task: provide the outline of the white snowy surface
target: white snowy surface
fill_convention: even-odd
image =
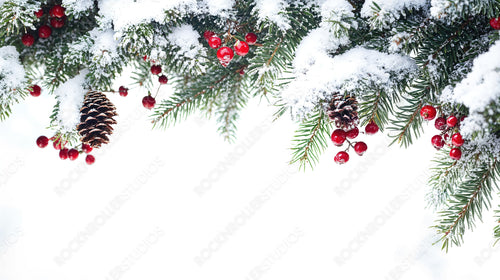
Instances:
[[[190,24],[185,24],[178,27],[173,28],[171,32],[167,38],[171,44],[179,47],[180,49],[179,51],[185,56],[193,59],[203,48],[203,47],[198,40],[200,36],[193,28]]]
[[[486,212],[476,231],[466,233],[464,246],[443,253],[438,245],[431,245],[436,239],[435,230],[429,228],[436,217],[426,206],[425,198],[428,164],[435,152],[429,141],[435,131],[430,123],[427,132],[409,148],[387,147],[389,140],[378,134],[373,136],[359,135],[368,145],[368,152],[361,158],[353,154],[348,164],[339,166],[332,161],[339,148],[330,145],[314,171],[300,172],[287,165],[290,158],[289,144],[297,124],[285,117],[272,123],[273,109],[254,99],[242,113],[237,141],[231,146],[218,136],[216,123],[194,117],[166,130],[152,130],[148,117],[150,112],[142,107],[141,98],[148,93],[135,89],[125,98],[115,95],[108,96],[118,109],[117,124],[110,143],[95,151],[96,164],[87,166],[82,155],[74,162],[60,160],[52,146],[39,150],[34,141],[40,135],[51,136],[46,128],[54,100],[50,94],[28,99],[14,108],[15,114],[0,125],[0,280],[78,280],[95,279],[118,280],[157,279],[236,279],[256,280],[275,279],[385,279],[390,280],[437,279],[490,279],[499,272],[500,249],[491,245],[494,222]],[[115,86],[130,84],[130,80],[122,79]],[[159,96],[169,95],[162,88]],[[457,264],[468,264],[457,270]]]
[[[397,81],[410,74],[416,70],[416,66],[410,58],[397,54],[387,54],[359,47],[352,49],[341,55],[330,57],[327,52],[328,38],[324,36],[326,31],[320,28],[312,31],[301,43],[298,47],[294,61],[294,72],[297,78],[290,83],[282,93],[282,97],[291,108],[293,116],[303,117],[312,111],[321,99],[328,98],[335,92],[342,92],[355,89],[361,83],[374,84],[385,90],[390,92]]]
[[[353,7],[348,1],[344,0],[325,0],[321,1],[317,1],[320,3],[318,3],[321,15],[323,19],[323,21],[330,18],[333,14],[342,15],[340,14],[353,15],[351,12],[352,12]]]
[[[132,25],[138,24],[144,22],[148,22],[152,20],[162,22],[165,18],[165,11],[175,9],[180,12],[192,12],[197,13],[202,12],[206,12],[212,15],[218,15],[222,16],[227,14],[225,10],[230,10],[234,4],[234,0],[206,0],[202,1],[190,0],[170,0],[166,1],[156,0],[99,0],[100,13],[105,19],[112,20],[115,31],[121,31]]]
[[[115,34],[112,29],[100,30],[97,28],[89,32],[90,36],[94,43],[91,48],[90,51],[94,58],[99,59],[99,65],[104,68],[106,66],[112,63],[114,59],[118,59],[118,54],[117,49],[118,45],[118,41],[114,38]]]
[[[427,0],[367,0],[363,5],[361,12],[362,17],[369,17],[373,16],[373,7],[375,2],[381,9],[379,13],[382,17],[386,14],[396,14],[404,9],[407,9],[425,7],[427,4]]]
[[[462,1],[436,0],[431,0],[430,14],[434,18],[443,20],[445,22],[450,22],[455,19],[463,17],[464,10],[467,10],[470,16],[478,14],[482,9],[468,9],[471,5],[470,0]],[[481,4],[485,6],[489,6],[498,5],[495,0],[481,0]],[[476,5],[476,3],[473,4]]]
[[[491,102],[500,99],[500,41],[497,41],[488,51],[478,56],[473,62],[473,66],[471,72],[459,83],[454,88],[452,97],[453,101],[464,104],[466,106],[473,112],[480,112]]]
[[[5,46],[0,48],[0,95],[7,94],[13,89],[21,87],[26,80],[25,77],[25,72],[23,67],[20,62],[19,58],[19,54],[14,46]]]
[[[66,8],[70,9],[75,13],[83,12],[84,11],[93,8],[94,4],[94,0],[63,0],[62,2],[62,6]]]
[[[288,3],[283,0],[276,0],[272,1],[266,0],[256,0],[255,7],[254,9],[257,11],[259,18],[261,22],[267,20],[268,20],[276,24],[281,30],[286,30],[290,28],[290,21],[286,17],[285,9],[288,7]]]
[[[89,71],[82,71],[80,74],[64,83],[55,91],[55,94],[60,103],[59,108],[60,112],[58,116],[58,120],[60,124],[63,131],[64,132],[68,131],[69,132],[73,131],[80,121],[80,109],[83,104],[84,97],[86,90],[84,89],[85,77]]]

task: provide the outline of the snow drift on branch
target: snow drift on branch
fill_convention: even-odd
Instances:
[[[314,30],[302,41],[297,50],[294,62],[294,71],[296,78],[284,91],[282,95],[285,102],[292,110],[292,115],[301,119],[315,109],[318,104],[330,98],[333,92],[341,92],[352,91],[364,85],[375,85],[379,88],[388,92],[393,92],[396,84],[418,69],[410,58],[396,54],[387,54],[361,47],[356,47],[341,55],[332,58],[328,53],[329,40],[325,29],[319,28]]]
[[[121,31],[125,29],[129,26],[153,20],[161,23],[165,18],[165,11],[174,9],[179,13],[208,13],[212,15],[225,16],[225,11],[232,8],[235,0],[206,0],[202,1],[192,0],[118,0],[101,0],[99,3],[100,14],[105,18],[113,21],[114,31]]]
[[[19,54],[14,46],[6,46],[0,48],[0,96],[9,93],[12,89],[21,88],[25,81],[25,72],[23,67],[20,63]]]
[[[171,33],[167,37],[170,43],[180,48],[179,52],[183,54],[186,57],[190,58],[194,58],[203,48],[203,47],[198,40],[200,36],[193,28],[190,24],[185,24],[178,27],[173,28]]]
[[[83,104],[84,97],[86,90],[84,89],[85,77],[88,73],[88,71],[82,71],[80,74],[61,85],[55,92],[57,99],[59,102],[59,108],[58,121],[60,125],[63,132],[73,132],[80,120],[80,109]]]
[[[461,103],[468,107],[471,111],[476,112],[482,111],[490,102],[500,99],[500,41],[497,41],[490,49],[489,51],[480,55],[474,60],[472,69],[465,79],[455,86],[454,93],[452,97],[454,101]]]

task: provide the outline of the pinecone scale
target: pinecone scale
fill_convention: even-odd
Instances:
[[[345,95],[341,93],[335,93],[332,98],[327,109],[327,113],[331,121],[334,122],[337,127],[343,129],[349,129],[355,127],[359,124],[358,112],[358,103],[355,97],[351,95]]]
[[[83,105],[80,111],[80,122],[77,127],[77,129],[81,137],[81,142],[89,145],[95,148],[99,148],[103,144],[109,143],[109,138],[108,136],[112,134],[113,130],[112,124],[117,124],[113,117],[117,115],[115,107],[103,93],[95,91],[91,91],[86,94]]]

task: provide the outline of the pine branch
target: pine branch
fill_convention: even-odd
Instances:
[[[470,172],[466,177],[461,185],[457,187],[455,194],[451,196],[449,203],[450,205],[448,209],[440,212],[441,219],[435,227],[443,236],[439,239],[442,243],[442,248],[448,251],[449,245],[455,245],[459,246],[463,241],[463,237],[466,227],[470,229],[474,228],[474,220],[477,218],[482,219],[482,210],[490,208],[491,195],[494,184],[498,190],[497,184],[495,181],[500,175],[500,167],[496,159],[491,165],[484,163],[478,168]]]
[[[37,3],[30,3],[26,1],[13,1],[7,0],[0,5],[0,42],[2,42],[8,35],[13,34],[25,33],[27,28],[35,29],[34,24],[36,18],[33,13],[39,9]]]
[[[359,118],[367,123],[372,120],[376,122],[382,130],[387,122],[389,121],[389,115],[394,113],[393,105],[399,101],[399,97],[396,95],[388,95],[384,90],[380,89],[375,89],[373,93],[365,92],[360,98],[360,103]]]
[[[495,244],[500,241],[500,225],[496,225],[494,229],[494,238],[496,239]],[[495,210],[495,219],[499,224],[500,222],[500,205],[499,205],[497,210]]]
[[[245,105],[248,98],[245,94],[242,89],[241,78],[239,80],[225,89],[222,89],[223,92],[217,96],[217,101],[216,105],[218,109],[216,113],[219,116],[218,119],[219,126],[218,131],[227,141],[232,142],[236,137],[236,133],[237,127],[236,122],[239,118],[239,113]]]
[[[432,169],[432,174],[429,179],[428,183],[431,188],[431,192],[428,193],[427,198],[428,204],[436,209],[443,207],[450,197],[455,194],[455,187],[461,185],[463,181],[463,167],[457,164],[457,161],[450,161],[449,154],[449,149],[446,149],[438,153],[438,157],[433,161],[436,165]]]
[[[405,102],[406,101],[407,105],[401,106],[395,115],[395,119],[390,120],[392,125],[389,129],[398,132],[398,133],[394,135],[389,135],[394,138],[394,139],[391,145],[397,142],[399,144],[402,146],[407,147],[412,144],[414,137],[418,137],[423,131],[422,125],[422,121],[419,116],[420,109],[423,105],[423,101],[419,98],[414,98],[404,97]]]
[[[154,126],[167,127],[170,123],[175,124],[179,117],[186,117],[194,111],[194,110],[202,105],[203,96],[205,100],[205,103],[216,95],[222,87],[226,79],[231,76],[227,73],[214,81],[215,75],[205,76],[203,80],[200,77],[201,85],[195,85],[190,89],[174,94],[170,99],[163,102],[158,106],[154,113],[154,119],[152,122]]]
[[[327,115],[326,115],[322,109],[319,109],[309,117],[303,120],[299,127],[293,140],[295,145],[292,148],[292,158],[291,163],[296,163],[297,161],[300,165],[298,168],[305,169],[306,164],[309,164],[311,168],[318,162],[319,156],[328,146],[328,141],[332,127]]]
[[[153,87],[153,82],[151,78],[151,75],[150,64],[146,62],[141,58],[138,58],[133,64],[135,69],[132,74],[132,80],[134,80],[134,84],[140,87],[144,87],[149,91],[151,91]]]

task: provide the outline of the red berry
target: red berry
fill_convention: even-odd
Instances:
[[[204,35],[205,40],[207,40],[208,42],[209,38],[210,38],[216,34],[212,31],[208,30],[206,32],[205,30],[203,37]]]
[[[245,41],[250,45],[254,45],[256,43],[257,39],[257,35],[253,33],[249,32],[251,33],[247,33],[245,37]]]
[[[162,84],[167,84],[168,80],[168,79],[165,75],[161,75],[159,78],[159,83]]]
[[[466,117],[467,116],[463,116],[460,118],[460,122],[464,121]]]
[[[448,134],[445,134],[444,137],[445,140],[448,140],[449,136]]]
[[[54,149],[59,150],[61,150],[63,148],[62,141],[60,139],[56,139],[53,143],[53,145]]]
[[[440,130],[444,130],[446,127],[446,121],[443,117],[439,117],[435,120],[435,124],[434,124],[436,129]]]
[[[449,154],[451,158],[455,160],[459,160],[461,157],[462,153],[460,149],[458,148],[454,148],[450,150],[450,154]]]
[[[82,144],[82,151],[88,154],[89,153],[94,149],[89,145],[87,144]]]
[[[226,46],[227,47],[221,47],[217,52],[217,56],[221,64],[225,67],[227,67],[227,66],[233,58],[234,57],[234,53],[232,49]]]
[[[334,159],[335,162],[339,164],[343,164],[349,161],[349,154],[343,151],[341,151],[337,153]]]
[[[445,143],[441,135],[436,135],[432,137],[431,142],[434,147],[439,150],[440,149],[444,147]]]
[[[77,159],[79,155],[79,154],[78,150],[74,149],[70,149],[68,152],[68,158],[73,161]]]
[[[125,86],[120,86],[119,89],[119,95],[123,97],[126,97],[128,94],[128,88],[124,87]]]
[[[437,113],[436,109],[432,106],[428,105],[426,105],[421,108],[420,115],[426,120],[430,120],[434,119]]]
[[[245,56],[249,51],[249,45],[244,41],[237,41],[234,46],[235,51],[237,55],[241,56]]]
[[[357,154],[361,156],[366,152],[367,148],[367,147],[366,143],[362,142],[358,142],[354,145],[354,149]]]
[[[359,129],[356,127],[346,132],[346,137],[350,139],[352,139],[356,138],[359,134]]]
[[[51,33],[52,33],[52,29],[47,25],[44,25],[39,28],[38,33],[40,38],[46,38],[50,37]]]
[[[451,116],[447,118],[446,122],[449,127],[453,127],[458,123],[458,119],[454,116]]]
[[[35,16],[38,18],[42,17],[44,13],[43,10],[44,9],[39,9],[38,11],[34,12]]]
[[[41,148],[45,148],[48,144],[49,140],[46,136],[41,136],[37,138],[36,142],[37,146]]]
[[[59,152],[59,156],[62,160],[66,160],[68,157],[68,149],[66,148],[62,149]]]
[[[41,92],[41,87],[37,85],[33,85],[29,91],[30,95],[33,95],[31,96],[36,97],[40,96]]]
[[[147,55],[144,55],[143,58],[144,61],[147,61],[148,57]]]
[[[346,133],[344,130],[340,129],[336,129],[332,134],[331,137],[332,142],[337,146],[341,146],[344,142],[346,139]]]
[[[62,6],[58,5],[56,5],[52,7],[49,12],[49,15],[52,17],[62,18],[65,14],[65,10]]]
[[[23,44],[23,45],[27,46],[31,46],[33,45],[35,40],[34,36],[33,36],[30,34],[24,34],[21,39]]]
[[[55,28],[61,28],[63,27],[65,23],[64,24],[64,19],[62,18],[55,18],[55,17],[50,19],[50,25]]]
[[[87,155],[85,160],[88,165],[90,165],[94,164],[95,160],[95,157],[92,155]]]
[[[239,72],[239,74],[243,76],[245,73],[244,69],[241,69]]]
[[[211,48],[216,49],[220,47],[222,42],[220,38],[216,36],[213,36],[208,39],[208,43]]]
[[[162,71],[162,69],[160,65],[155,65],[151,66],[151,70],[150,68],[152,74],[155,75],[157,75],[161,73]]]
[[[460,133],[456,133],[452,135],[451,140],[452,144],[457,147],[459,147],[463,145],[464,143],[464,141],[461,134]]]
[[[146,96],[142,99],[142,103],[145,108],[150,109],[154,108],[156,102],[154,98],[150,95],[147,96]]]
[[[378,126],[375,122],[371,121],[365,128],[365,133],[369,135],[372,135],[378,132],[379,131],[379,127]]]
[[[494,18],[490,19],[490,24],[493,29],[500,30],[500,17],[496,17],[498,18]]]

